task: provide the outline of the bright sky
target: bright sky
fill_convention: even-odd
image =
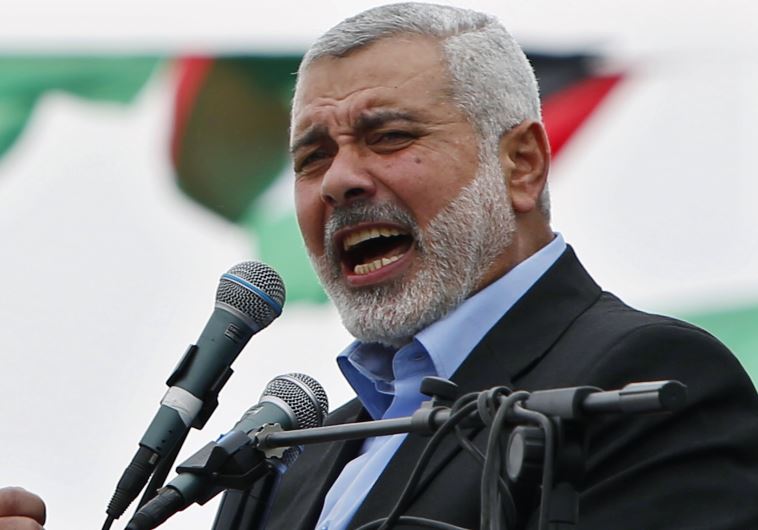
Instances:
[[[300,50],[325,29],[359,10],[383,3],[372,0],[336,0],[309,2],[298,0],[262,1],[240,0],[67,0],[4,0],[0,22],[0,50],[73,48],[78,49],[95,49],[198,50]],[[610,44],[625,52],[689,48],[706,49],[712,45],[721,50],[758,50],[755,22],[758,17],[758,3],[747,0],[617,0],[606,2],[595,0],[462,0],[453,4],[497,14],[522,42],[534,41],[543,44]]]

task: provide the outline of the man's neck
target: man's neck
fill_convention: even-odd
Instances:
[[[540,217],[541,220],[521,219],[517,222],[517,228],[514,232],[512,240],[508,246],[495,261],[485,274],[472,295],[477,293],[502,277],[518,265],[546,246],[554,239],[555,235],[544,218]]]

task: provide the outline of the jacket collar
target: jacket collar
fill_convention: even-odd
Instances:
[[[543,276],[497,323],[485,336],[451,378],[459,387],[460,394],[482,390],[501,385],[516,389],[518,379],[534,368],[573,321],[595,302],[601,293],[601,289],[592,279],[578,260],[572,248],[568,248]],[[352,528],[387,515],[388,506],[400,494],[409,470],[413,468],[429,439],[425,437],[409,435],[377,481],[351,523]],[[425,480],[431,480],[461,449],[454,437],[450,436],[441,443],[429,465]]]
[[[519,379],[534,369],[572,322],[597,300],[601,291],[579,262],[569,246],[557,261],[497,323],[480,342],[451,378],[459,385],[461,394],[504,385],[515,389]],[[361,440],[314,445],[308,448],[287,474],[275,498],[267,529],[312,530],[318,518],[326,494],[344,466],[357,455],[362,444]],[[408,476],[408,470],[413,468],[428,441],[426,437],[409,435],[377,481],[351,523],[351,528],[387,515],[389,507],[399,494]],[[433,478],[460,450],[455,437],[448,437],[436,452],[430,464],[428,476]],[[330,416],[328,424],[347,423],[367,420],[368,416],[356,398]]]
[[[497,323],[476,347],[452,378],[459,386],[462,393],[476,391],[499,385],[509,386],[536,366],[570,325],[577,318],[599,298],[601,290],[580,263],[570,245],[557,261],[545,274]]]

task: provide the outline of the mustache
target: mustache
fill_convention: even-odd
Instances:
[[[376,204],[372,204],[366,201],[359,201],[334,210],[326,222],[324,230],[324,241],[332,242],[336,233],[341,229],[361,223],[376,223],[383,222],[399,224],[409,229],[410,233],[416,241],[420,241],[420,232],[415,218],[406,210],[396,204],[387,202]],[[334,253],[333,245],[327,244],[327,252]]]

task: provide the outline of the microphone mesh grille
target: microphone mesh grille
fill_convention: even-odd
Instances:
[[[324,419],[326,417],[329,411],[328,398],[326,393],[322,386],[313,378],[305,374],[299,373],[291,373],[286,375],[301,382],[311,390],[315,396],[322,416]]]
[[[215,300],[233,307],[247,316],[262,328],[266,327],[278,316],[278,312],[273,309],[265,300],[255,293],[226,278],[222,278],[219,283]],[[252,284],[278,303],[280,307],[285,303],[285,289],[283,281],[276,271],[267,265],[257,261],[248,261],[235,265],[227,273],[243,279]]]
[[[277,397],[289,405],[298,421],[298,428],[309,428],[321,426],[328,411],[328,401],[325,392],[320,384],[312,378],[303,374],[294,373],[278,377],[271,381],[265,388],[261,397],[268,396],[273,396]],[[299,385],[287,378],[297,379],[309,388],[313,396],[307,392]]]

